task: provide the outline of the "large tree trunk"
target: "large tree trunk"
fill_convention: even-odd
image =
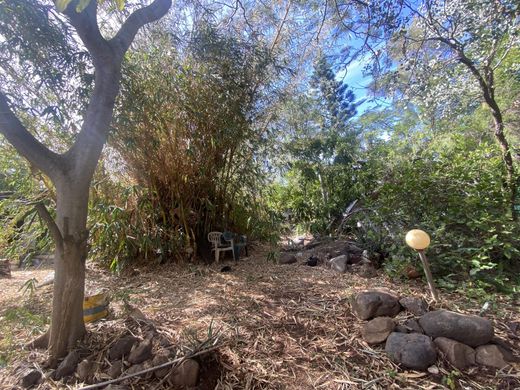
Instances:
[[[52,316],[50,331],[49,348],[51,359],[65,355],[85,333],[82,306],[84,296],[85,276],[85,263],[87,255],[87,244],[88,234],[86,227],[90,178],[80,176],[72,180],[64,178],[63,183],[57,183],[57,224],[62,234],[62,243],[56,245],[55,260],[55,273]]]

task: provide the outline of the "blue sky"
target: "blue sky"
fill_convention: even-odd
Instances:
[[[373,98],[369,94],[368,86],[372,83],[372,77],[363,74],[363,70],[369,59],[365,57],[361,57],[351,63],[345,70],[340,71],[336,74],[337,80],[343,80],[353,91],[357,100],[366,99],[366,101],[358,107],[358,116],[371,109],[390,105],[390,102],[379,98],[377,102],[370,100]]]

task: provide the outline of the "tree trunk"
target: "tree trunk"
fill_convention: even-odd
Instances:
[[[331,217],[328,202],[328,193],[325,187],[324,181],[321,173],[321,169],[318,167],[317,171],[317,175],[319,180],[320,188],[324,207],[327,209],[327,216],[330,222]]]
[[[495,129],[494,134],[500,146],[504,163],[506,168],[507,176],[507,184],[509,191],[509,202],[513,220],[517,219],[516,213],[514,208],[517,194],[517,187],[515,175],[515,170],[510,148],[509,144],[504,133],[504,125],[502,116],[500,110],[491,106],[491,110],[494,122]]]
[[[82,12],[77,11],[78,0],[68,3],[64,12],[92,57],[95,73],[95,86],[88,105],[81,130],[71,148],[65,153],[60,155],[47,148],[29,132],[12,110],[5,94],[0,90],[0,131],[20,154],[51,179],[56,188],[57,217],[55,223],[43,204],[37,205],[37,210],[48,225],[56,245],[53,305],[50,331],[36,340],[33,345],[48,344],[51,364],[56,364],[56,359],[65,355],[85,333],[83,318],[83,305],[88,233],[86,229],[90,183],[107,137],[116,97],[119,89],[120,69],[123,58],[140,28],[164,16],[171,5],[171,0],[155,0],[150,4],[131,13],[113,38],[106,40],[99,30],[97,19],[97,1],[90,1]]]
[[[80,175],[72,179],[68,177],[57,183],[57,223],[62,235],[62,243],[56,245],[55,258],[55,272],[52,316],[50,329],[49,350],[52,364],[55,359],[65,355],[85,333],[82,308],[84,295],[85,279],[85,263],[87,255],[87,244],[88,234],[86,227],[90,178]]]

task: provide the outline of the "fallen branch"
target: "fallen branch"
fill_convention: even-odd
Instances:
[[[117,383],[130,378],[144,374],[163,368],[179,363],[179,364],[185,360],[208,353],[216,349],[222,347],[220,345],[196,353],[179,358],[173,360],[162,364],[157,366],[151,367],[135,373],[127,375],[114,379],[86,386],[77,390],[87,390],[94,389],[115,383]]]

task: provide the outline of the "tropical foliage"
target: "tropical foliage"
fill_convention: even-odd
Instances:
[[[230,230],[248,235],[252,240],[276,240],[281,231],[344,235],[359,242],[364,249],[382,254],[386,271],[395,276],[416,259],[402,243],[405,230],[419,226],[432,235],[430,253],[434,275],[448,288],[463,281],[487,288],[510,290],[520,259],[519,227],[515,213],[520,131],[520,66],[518,4],[508,0],[437,0],[421,2],[393,1],[381,3],[346,2],[331,8],[318,2],[282,3],[270,7],[258,2],[244,2],[235,9],[209,2],[179,3],[168,19],[140,34],[123,61],[121,90],[109,139],[91,187],[89,221],[90,257],[116,270],[132,261],[152,262],[209,260],[206,236],[210,230]],[[56,29],[62,17],[47,1],[0,1],[0,82],[8,88],[10,101],[30,131],[59,152],[67,149],[78,132],[76,123],[84,110],[93,79],[91,59],[69,30]],[[2,256],[24,258],[30,253],[50,251],[50,239],[33,208],[35,200],[54,208],[54,189],[47,178],[24,161],[2,139],[0,161],[0,216],[5,227],[0,234]],[[102,2],[103,18],[117,17],[113,6],[123,7],[125,2]],[[42,81],[40,88],[32,89],[19,76],[22,72],[33,82]],[[352,77],[354,63],[360,64],[365,73]],[[366,102],[376,99],[380,106]],[[79,9],[90,2],[80,1]]]

